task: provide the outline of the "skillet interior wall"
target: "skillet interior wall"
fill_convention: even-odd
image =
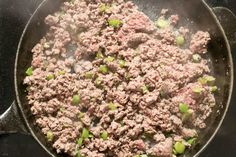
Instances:
[[[180,14],[181,20],[181,25],[188,25],[191,31],[202,30],[209,31],[211,35],[212,39],[209,45],[209,50],[210,58],[212,58],[212,64],[213,72],[217,79],[216,85],[221,88],[216,97],[217,101],[217,105],[216,109],[213,114],[209,120],[207,128],[201,136],[201,142],[199,146],[186,156],[192,156],[206,143],[213,133],[217,127],[221,119],[225,109],[227,100],[228,98],[230,82],[229,63],[229,58],[227,49],[222,32],[216,24],[215,20],[209,12],[203,5],[201,1],[189,0],[167,0],[169,1],[161,0],[148,0],[148,4],[146,0],[133,0],[138,7],[154,21],[162,8],[166,8],[170,9],[172,13]],[[46,142],[44,139],[44,135],[41,134],[39,128],[34,126],[34,119],[30,112],[29,104],[27,105],[25,88],[22,84],[23,80],[25,76],[25,70],[29,67],[31,63],[32,55],[31,50],[34,46],[41,38],[45,33],[47,29],[47,26],[45,26],[44,21],[45,16],[57,10],[62,0],[46,0],[46,2],[38,11],[33,18],[28,28],[25,33],[22,43],[20,47],[18,62],[17,73],[17,79],[19,95],[20,95],[21,104],[19,104],[25,114],[31,128],[34,133],[45,146]]]
[[[49,14],[51,14],[57,11],[60,7],[64,0],[43,0],[42,2],[42,6],[38,8],[37,8],[36,12],[32,16],[28,26],[25,33],[22,37],[22,42],[19,48],[19,54],[17,68],[17,83],[19,95],[21,103],[22,104],[18,104],[21,110],[25,116],[27,123],[29,124],[31,133],[36,136],[41,143],[55,156],[59,156],[53,150],[51,146],[49,145],[45,139],[45,136],[41,133],[41,129],[35,125],[35,120],[32,114],[31,115],[30,107],[28,104],[26,97],[27,93],[24,91],[26,91],[26,87],[27,86],[23,85],[23,81],[26,75],[25,74],[26,69],[30,66],[31,66],[32,57],[32,53],[31,51],[32,49],[46,33],[47,29],[48,31],[48,27],[44,22],[44,18]],[[61,155],[64,156],[66,155]]]

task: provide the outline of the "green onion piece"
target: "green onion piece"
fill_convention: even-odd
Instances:
[[[102,52],[99,51],[98,53],[97,51],[96,58],[97,59],[101,59],[105,57],[103,55]]]
[[[85,73],[85,78],[88,79],[92,79],[94,77],[94,73],[91,71]]]
[[[179,105],[179,109],[181,113],[187,113],[189,109],[188,105],[183,103],[180,103]]]
[[[49,80],[51,80],[55,78],[54,74],[50,74],[48,75],[47,75],[46,79]]]
[[[82,156],[79,151],[78,151],[76,155],[76,157],[82,157]]]
[[[210,87],[210,89],[211,92],[215,92],[219,89],[218,88],[217,86],[214,86]]]
[[[116,110],[117,109],[117,105],[113,103],[109,103],[108,106],[110,110]]]
[[[52,141],[54,136],[52,131],[48,131],[46,136],[48,141],[51,142]]]
[[[97,79],[96,77],[95,84],[96,86],[100,86],[102,83],[102,79],[98,77]]]
[[[195,144],[195,143],[197,139],[198,138],[192,138],[188,140],[187,143],[191,145]]]
[[[91,134],[89,134],[89,138],[93,138],[94,136]]]
[[[125,77],[124,75],[125,79],[125,80],[129,81],[131,77],[129,74],[130,73],[125,73]]]
[[[122,127],[125,125],[123,121],[121,121],[120,124]]]
[[[198,82],[203,85],[207,84],[207,80],[203,77],[202,77],[198,79]]]
[[[110,7],[107,5],[103,3],[99,6],[99,11],[103,13],[109,11]]]
[[[63,108],[62,106],[59,110],[62,112],[66,111],[65,110],[64,106]]]
[[[126,62],[123,60],[119,60],[119,66],[122,68],[126,66]]]
[[[194,54],[192,57],[194,63],[199,63],[201,60],[201,56],[198,54]]]
[[[60,17],[64,15],[65,15],[65,11],[61,10],[63,11],[58,12],[59,16]]]
[[[176,142],[174,146],[174,148],[177,154],[183,154],[186,148],[184,144],[181,142]]]
[[[78,114],[78,118],[83,118],[85,114],[86,113],[81,112]]]
[[[197,94],[201,94],[203,90],[203,88],[199,87],[196,87],[192,88],[192,91]]]
[[[172,149],[173,154],[177,155],[177,153],[175,149]]]
[[[70,0],[71,3],[74,3],[76,1],[74,0]]]
[[[103,131],[100,136],[102,136],[100,137],[104,140],[107,140],[108,136],[108,133],[105,131]]]
[[[144,85],[142,88],[142,92],[145,94],[149,92],[148,86]]]
[[[176,39],[176,43],[179,47],[180,46],[184,45],[185,41],[184,37],[181,35],[179,36],[177,36]]]
[[[34,68],[30,67],[26,70],[26,74],[29,76],[33,75],[33,69]]]
[[[72,99],[72,104],[74,105],[78,105],[80,102],[80,95],[74,95]]]
[[[100,65],[99,69],[99,73],[100,72],[104,74],[107,74],[108,72],[109,71],[107,66],[105,65]]]
[[[47,42],[43,44],[43,47],[47,49],[51,47],[50,46],[48,42]]]
[[[149,157],[145,154],[141,154],[143,155],[140,155],[140,157]]]
[[[79,138],[77,141],[77,144],[80,148],[83,144],[83,138]]]
[[[207,80],[207,84],[211,86],[213,86],[215,82],[216,79],[212,76],[207,76],[203,77]]]
[[[162,29],[168,27],[169,25],[169,24],[168,20],[167,20],[160,18],[155,22],[155,24],[156,26]]]
[[[65,75],[65,71],[62,70],[57,73],[60,75]]]
[[[122,24],[122,21],[118,19],[109,19],[108,21],[108,25],[115,28],[119,28]]]
[[[84,128],[82,132],[81,138],[82,137],[83,139],[87,139],[89,136],[89,130],[85,128]]]
[[[108,56],[108,57],[104,59],[104,61],[110,63],[108,62],[113,62],[115,58],[110,56]]]

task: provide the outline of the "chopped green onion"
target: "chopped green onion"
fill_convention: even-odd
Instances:
[[[78,116],[78,118],[83,118],[85,114],[86,113],[80,112]]]
[[[76,157],[82,157],[82,156],[79,151],[78,151],[76,155]]]
[[[89,130],[85,128],[84,128],[82,132],[81,138],[82,137],[83,139],[87,139],[89,136]]]
[[[62,112],[66,111],[65,110],[64,106],[63,108],[62,106],[59,110]]]
[[[61,11],[58,13],[60,18],[62,16],[65,15],[65,11],[61,10],[63,11]]]
[[[176,39],[176,44],[180,46],[184,45],[185,41],[184,37],[181,35],[179,36],[177,36]]]
[[[100,72],[104,74],[107,74],[108,72],[109,71],[107,66],[105,65],[100,65],[99,69],[99,73]]]
[[[192,91],[197,94],[201,94],[203,90],[203,88],[199,87],[196,87],[192,88]]]
[[[70,0],[71,3],[74,3],[76,1],[74,0]]]
[[[172,149],[173,154],[175,154],[176,156],[177,153],[175,149]]]
[[[83,144],[83,138],[79,138],[77,141],[78,146],[81,147]]]
[[[184,144],[181,142],[176,142],[174,146],[174,148],[177,154],[183,154],[186,148]]]
[[[198,54],[194,54],[192,57],[194,63],[199,63],[201,60],[201,56]]]
[[[99,51],[98,53],[97,51],[96,58],[97,59],[101,59],[105,57],[103,55],[102,52]]]
[[[179,105],[179,109],[181,113],[187,113],[189,109],[188,105],[183,103],[180,103]]]
[[[80,95],[74,95],[72,99],[72,104],[74,105],[78,105],[80,102]]]
[[[30,67],[26,70],[26,74],[29,76],[33,75],[33,69],[34,68]]]
[[[215,92],[219,89],[218,88],[217,86],[214,86],[210,87],[210,89],[211,92]]]
[[[107,140],[108,136],[108,133],[105,131],[104,130],[101,134],[101,138],[104,140]]]
[[[126,62],[123,60],[119,60],[119,66],[122,68],[126,66]]]
[[[54,136],[52,131],[48,131],[46,137],[47,135],[47,139],[50,143],[52,141]]]
[[[188,140],[187,143],[191,145],[195,144],[195,143],[197,139],[198,138],[192,138]]]
[[[92,79],[94,77],[94,73],[91,71],[85,73],[85,78],[88,79]]]
[[[113,103],[109,103],[108,106],[110,110],[116,110],[117,109],[117,105]]]
[[[207,80],[207,84],[212,86],[213,85],[214,85],[216,79],[212,76],[207,76],[203,77]]]
[[[65,75],[65,71],[62,70],[57,73],[60,75]]]
[[[46,79],[49,80],[51,80],[55,78],[54,74],[50,74],[48,75],[47,75]]]
[[[145,94],[149,92],[148,86],[144,85],[142,88],[142,92]]]
[[[89,138],[93,138],[94,136],[91,134],[89,134]]]
[[[131,77],[129,74],[130,73],[125,73],[125,76],[124,76],[127,81],[129,81]]]
[[[102,83],[102,79],[98,77],[97,79],[96,77],[95,84],[96,86],[100,86]]]
[[[145,154],[141,154],[143,155],[140,155],[140,157],[149,157]]]
[[[202,77],[198,79],[198,82],[203,85],[207,84],[207,80],[203,77]]]
[[[120,125],[123,127],[125,125],[123,121],[119,123],[121,124]]]
[[[103,3],[99,6],[99,11],[103,13],[108,11],[110,8],[109,6]]]
[[[115,28],[119,28],[122,24],[122,21],[118,19],[109,19],[108,21],[108,25]]]
[[[163,29],[164,28],[168,27],[169,25],[169,24],[168,20],[167,20],[160,18],[155,22],[155,24],[156,26]]]
[[[110,56],[109,56],[103,60],[106,62],[113,62],[115,58]]]

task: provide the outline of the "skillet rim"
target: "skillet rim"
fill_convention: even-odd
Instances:
[[[193,157],[198,157],[207,147],[212,141],[218,132],[221,127],[227,113],[229,108],[229,106],[231,102],[233,90],[234,84],[234,66],[232,54],[231,47],[229,43],[229,41],[223,28],[223,27],[220,22],[213,10],[213,8],[212,8],[207,4],[205,0],[201,0],[201,1],[203,5],[208,11],[213,18],[217,25],[217,26],[220,30],[224,38],[224,41],[227,48],[228,57],[229,61],[228,60],[229,64],[228,67],[230,78],[229,92],[228,96],[227,101],[225,104],[226,106],[221,118],[216,127],[214,132],[213,133],[207,141],[199,150]]]

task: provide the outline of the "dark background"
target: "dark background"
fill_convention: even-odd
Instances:
[[[10,105],[14,98],[14,93],[13,72],[15,55],[17,46],[20,36],[27,21],[32,14],[36,7],[42,0],[0,0],[0,114],[4,112]],[[229,110],[222,126],[218,133],[214,139],[204,152],[199,157],[235,157],[236,155],[236,111],[236,95],[233,96]],[[49,157],[47,154],[31,136],[18,134],[13,134],[9,135],[0,135],[0,157]],[[208,0],[208,3],[212,6],[224,6],[230,8],[236,15],[236,0]],[[235,64],[236,62],[236,51],[233,51],[234,59]]]

